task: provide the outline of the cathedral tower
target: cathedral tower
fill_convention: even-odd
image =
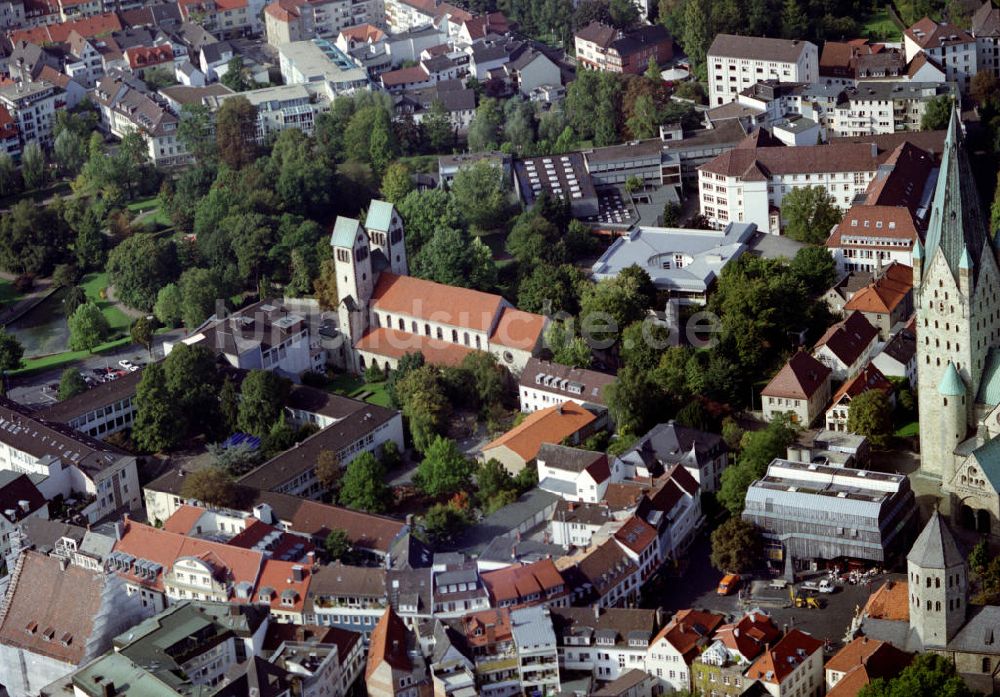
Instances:
[[[917,318],[917,365],[921,452],[921,472],[948,481],[954,472],[955,462],[954,449],[976,425],[974,405],[988,351],[997,342],[1000,317],[995,311],[998,276],[997,263],[967,157],[962,145],[958,115],[953,111],[944,146],[925,243],[914,246],[914,289]],[[960,419],[954,419],[956,406],[960,407]]]
[[[923,649],[945,647],[965,623],[967,598],[967,570],[964,558],[949,528],[936,510],[907,555],[910,626],[920,639]]]

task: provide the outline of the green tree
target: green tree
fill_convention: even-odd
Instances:
[[[419,465],[414,480],[418,487],[426,494],[435,497],[450,495],[468,489],[474,469],[474,463],[461,452],[453,440],[437,435],[424,452],[424,458]]]
[[[217,273],[211,270],[202,268],[192,268],[184,272],[179,279],[178,286],[181,298],[180,312],[184,325],[190,329],[194,329],[215,313],[217,303],[222,300],[224,295],[221,281]]]
[[[249,90],[254,87],[253,82],[249,76],[242,57],[237,55],[228,61],[226,71],[220,79],[222,84],[235,92],[241,92]]]
[[[89,302],[77,308],[68,320],[70,348],[75,351],[84,350],[91,351],[106,340],[110,332],[110,326],[107,319],[95,303]]]
[[[447,503],[439,503],[430,507],[421,520],[423,530],[430,543],[436,546],[444,545],[454,540],[457,536],[470,522],[467,513]]]
[[[413,191],[406,195],[396,208],[405,223],[406,230],[405,242],[408,256],[411,260],[415,258],[420,250],[431,238],[436,231],[443,228],[460,228],[461,222],[456,206],[449,193],[441,188],[422,191]]]
[[[764,475],[769,464],[775,458],[787,455],[787,448],[795,439],[795,431],[784,418],[775,418],[763,430],[747,432],[743,437],[742,450],[735,464],[723,470],[718,500],[733,516],[739,516],[743,511],[746,491],[750,484]]]
[[[265,174],[274,180],[274,189],[283,208],[292,212],[309,214],[318,216],[329,208],[336,185],[336,168],[319,155],[315,141],[298,129],[284,129],[278,136],[271,151],[271,155],[265,167]]]
[[[839,222],[842,216],[833,198],[823,186],[796,187],[782,199],[781,212],[786,224],[785,233],[789,238],[802,242],[813,244],[821,244],[826,241],[833,226]]]
[[[27,189],[37,189],[44,185],[48,179],[47,163],[45,155],[37,141],[30,141],[24,146],[21,157],[21,174]]]
[[[669,346],[669,331],[659,324],[645,321],[636,321],[626,327],[623,332],[620,350],[621,363],[643,371],[650,372],[657,368],[664,350]]]
[[[849,408],[847,428],[850,432],[866,437],[875,448],[883,448],[887,446],[893,433],[892,412],[892,407],[886,393],[879,389],[869,389],[851,399]]]
[[[861,688],[858,692],[858,697],[972,697],[973,693],[957,673],[953,662],[945,656],[934,653],[920,653],[914,658],[911,664],[895,677],[889,679],[877,678]]]
[[[231,508],[238,508],[241,502],[240,490],[230,474],[220,467],[208,466],[185,475],[180,494],[186,499],[193,499],[212,506]]]
[[[0,152],[0,196],[7,196],[18,190],[18,174],[16,166],[8,153],[4,152]]]
[[[555,362],[565,366],[584,368],[589,368],[593,361],[592,350],[584,337],[574,335],[568,323],[555,321],[550,323],[544,334],[545,345],[552,353]]]
[[[660,122],[657,109],[652,97],[646,93],[636,99],[631,116],[626,122],[626,126],[633,139],[649,139],[658,135]]]
[[[711,550],[710,559],[714,568],[725,573],[745,573],[757,567],[761,562],[763,547],[759,531],[753,523],[744,520],[738,516],[732,516],[711,533]]]
[[[543,263],[534,266],[529,274],[522,279],[518,287],[517,300],[517,307],[527,312],[551,314],[562,312],[576,314],[579,310],[579,288],[585,284],[584,277],[578,269],[569,263],[556,267]]]
[[[639,434],[645,432],[656,421],[656,417],[663,407],[663,396],[653,383],[649,374],[629,366],[619,369],[616,381],[605,388],[604,394],[612,417],[620,433]]]
[[[65,400],[82,393],[87,390],[87,385],[80,373],[76,368],[65,368],[61,374],[58,391],[58,398],[60,401]]]
[[[132,430],[133,441],[140,449],[150,452],[158,452],[168,450],[176,446],[186,431],[186,423],[180,405],[174,401],[167,387],[165,370],[162,364],[152,363],[144,369],[143,374],[136,391],[136,415]]]
[[[50,274],[57,263],[65,259],[70,236],[68,226],[52,207],[45,207],[27,199],[18,201],[0,217],[0,266],[13,273],[42,276]]]
[[[480,160],[472,165],[463,167],[456,173],[452,185],[452,194],[457,208],[468,223],[475,228],[482,230],[494,229],[504,224],[510,206],[508,186],[502,168],[487,160]]]
[[[497,270],[490,250],[479,237],[474,237],[462,230],[451,228],[442,228],[435,233],[414,260],[414,268],[416,276],[452,286],[467,287],[485,291],[489,291],[495,286]]]
[[[566,248],[559,229],[556,225],[538,213],[537,209],[520,213],[506,240],[506,249],[522,268],[529,269],[536,263],[560,264],[566,261]]]
[[[200,104],[185,104],[181,109],[179,122],[177,128],[177,137],[183,145],[194,157],[199,162],[213,160],[218,154],[215,138],[215,129],[212,111],[208,106]]]
[[[405,354],[398,360],[396,369],[389,373],[386,383],[386,391],[389,397],[390,403],[394,408],[401,409],[403,405],[402,396],[398,393],[397,388],[398,383],[410,372],[425,365],[425,359],[422,353],[418,352],[410,352]]]
[[[791,272],[804,283],[809,292],[815,295],[823,292],[832,286],[836,280],[836,264],[833,257],[825,247],[804,247],[798,251],[790,264]]]
[[[324,549],[330,562],[341,560],[350,552],[351,548],[350,541],[346,532],[341,529],[333,529],[327,536],[324,541]]]
[[[712,427],[712,420],[702,401],[696,398],[686,404],[679,410],[675,416],[675,420],[679,425],[702,431],[709,431],[714,430]]]
[[[135,319],[130,326],[129,336],[132,342],[142,345],[152,357],[152,350],[155,327],[155,320],[145,315]]]
[[[112,250],[108,258],[107,269],[109,281],[115,287],[115,294],[121,301],[130,306],[145,311],[151,310],[156,302],[158,291],[173,279],[176,268],[176,251],[170,240],[158,240],[153,236],[145,234],[137,234],[125,240]]]
[[[414,190],[414,186],[411,176],[409,168],[404,164],[396,162],[387,168],[381,184],[381,188],[384,199],[394,204],[398,204],[408,193]]]
[[[683,29],[679,39],[693,67],[701,73],[705,72],[707,51],[714,35],[714,31],[712,25],[711,6],[696,0],[686,0],[684,4],[683,23]]]
[[[315,468],[316,478],[325,491],[332,491],[336,489],[343,475],[343,470],[336,452],[329,450],[322,450],[317,457]]]
[[[450,405],[444,390],[439,372],[432,366],[424,365],[408,371],[405,376],[396,382],[394,389],[403,414],[407,418],[414,447],[420,452],[426,452],[436,437],[444,431],[450,411]]]
[[[503,112],[498,101],[488,97],[481,100],[468,129],[468,143],[470,151],[475,152],[497,150],[501,142],[501,129],[504,121]]]
[[[83,288],[74,285],[67,289],[66,294],[62,301],[64,310],[64,314],[67,319],[72,316],[76,309],[88,301],[86,294]]]
[[[790,39],[801,39],[805,37],[807,33],[809,25],[809,20],[808,16],[798,0],[785,0],[781,18],[782,33],[785,38]]]
[[[1000,80],[992,71],[984,70],[976,73],[972,78],[970,84],[970,96],[982,107],[992,103],[995,104],[1000,97]]]
[[[264,370],[252,370],[243,381],[241,388],[241,396],[238,413],[238,425],[242,431],[260,436],[266,435],[282,414],[291,387],[287,380],[272,372]]]
[[[261,450],[265,453],[265,457],[269,459],[282,452],[292,447],[297,442],[297,435],[295,429],[287,423],[283,410],[279,415],[277,420],[273,423],[267,433],[262,440]]]
[[[722,426],[722,436],[727,446],[731,451],[735,451],[739,448],[744,435],[744,431],[733,417],[728,416],[723,419]]]
[[[473,388],[480,404],[485,406],[502,405],[506,398],[511,395],[514,390],[514,381],[508,369],[499,363],[496,357],[491,353],[484,351],[473,351],[464,357],[461,365],[462,369],[468,372],[472,378]]]
[[[220,422],[228,435],[236,430],[238,426],[239,412],[239,395],[234,382],[228,375],[224,380],[219,393],[219,412]]]
[[[515,491],[514,481],[507,469],[496,459],[490,458],[477,469],[475,476],[479,499],[481,505],[504,491]]]
[[[924,113],[921,118],[921,130],[927,131],[932,130],[942,130],[948,127],[953,108],[953,99],[948,95],[940,95],[927,102]]]
[[[216,147],[222,161],[232,169],[239,169],[252,163],[257,157],[256,131],[257,119],[257,108],[244,97],[239,96],[224,100],[216,115]]]
[[[371,452],[363,452],[349,462],[343,477],[339,494],[339,503],[344,506],[373,513],[380,513],[386,510],[392,494],[385,482],[386,470]]]
[[[662,223],[663,227],[677,227],[680,221],[680,217],[682,210],[679,204],[670,200],[664,206],[662,217]]]
[[[431,102],[431,107],[421,122],[431,151],[435,153],[448,153],[455,142],[454,128],[451,122],[450,117],[441,99],[436,99]]]
[[[65,176],[77,176],[87,158],[87,152],[86,145],[82,137],[70,129],[63,129],[55,139],[53,145],[53,155],[61,173]]]
[[[990,560],[989,547],[986,537],[984,535],[977,543],[970,553],[968,559],[970,569],[975,573],[981,576],[986,572]]]
[[[17,369],[21,366],[24,350],[22,345],[18,338],[12,335],[7,333],[6,329],[0,327],[0,392],[6,393],[6,376],[7,372]]]
[[[169,283],[158,291],[153,310],[155,316],[159,322],[165,326],[170,327],[176,326],[180,322],[182,314],[182,294],[178,285],[174,283]]]

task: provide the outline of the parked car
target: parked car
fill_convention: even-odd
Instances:
[[[741,579],[738,574],[726,574],[720,582],[717,589],[717,593],[720,595],[728,595],[734,592],[739,587]]]
[[[820,593],[834,593],[837,587],[835,583],[829,579],[822,579],[818,585],[818,589]]]
[[[118,362],[121,367],[129,372],[134,372],[139,370],[139,367],[127,359],[123,359]]]

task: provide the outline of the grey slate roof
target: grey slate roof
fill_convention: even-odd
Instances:
[[[1000,438],[994,438],[974,450],[972,455],[986,476],[995,491],[1000,492]]]
[[[947,650],[979,654],[1000,654],[1000,606],[992,605],[969,608],[974,614],[947,645]]]
[[[964,558],[950,530],[936,510],[932,515],[930,520],[917,539],[907,556],[907,561],[926,569],[945,569],[959,565],[964,564]]]

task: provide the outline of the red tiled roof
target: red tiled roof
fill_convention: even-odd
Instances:
[[[583,407],[573,402],[568,402],[531,413],[519,424],[483,447],[484,455],[490,450],[504,445],[526,461],[532,460],[543,443],[560,443],[565,439],[580,432],[596,420],[595,415]]]
[[[926,16],[904,31],[905,35],[924,50],[965,43],[974,43],[975,39],[972,35],[957,26],[944,22],[938,23]]]
[[[883,275],[868,286],[854,294],[844,307],[845,311],[855,311],[885,314],[891,313],[912,291],[912,268],[906,265],[894,263],[887,268]]]
[[[865,605],[864,615],[871,618],[906,622],[909,622],[909,604],[908,585],[906,581],[888,581],[871,594]]]
[[[215,0],[216,9],[219,11],[228,11],[240,9],[248,7],[248,0]]]
[[[503,309],[496,327],[489,339],[490,343],[526,351],[533,351],[542,335],[548,319],[542,315],[534,314],[508,307]]]
[[[11,42],[15,44],[22,40],[38,44],[49,43],[62,43],[67,41],[70,32],[75,31],[84,37],[88,38],[106,34],[124,29],[117,14],[112,12],[62,23],[15,31],[10,36]]]
[[[848,366],[853,365],[861,356],[870,344],[877,339],[878,331],[861,312],[853,312],[844,320],[829,328],[817,343],[813,350],[826,346],[841,362]]]
[[[489,33],[505,35],[510,29],[510,24],[505,15],[501,12],[493,12],[468,19],[463,23],[472,40],[484,38]]]
[[[250,516],[246,521],[246,527],[240,532],[228,540],[227,544],[247,549],[251,549],[258,543],[275,533],[279,535],[274,542],[269,543],[268,550],[271,558],[292,561],[298,561],[304,558],[316,548],[309,540],[292,533],[287,533],[278,528],[264,523]]]
[[[724,621],[724,615],[715,613],[690,609],[685,609],[677,612],[669,622],[654,639],[652,643],[656,643],[663,639],[669,643],[684,657],[688,665],[696,654],[699,645],[703,645],[711,638],[715,631]]]
[[[421,352],[428,363],[440,366],[459,366],[466,356],[474,352],[474,349],[423,335],[381,327],[369,331],[356,342],[354,349],[397,359],[408,353]]]
[[[868,205],[889,206],[903,206],[915,213],[922,202],[924,187],[935,165],[935,159],[931,152],[921,148],[911,142],[907,141],[897,146],[890,152],[881,169],[869,184],[864,202]]]
[[[823,647],[823,642],[808,634],[797,629],[792,629],[771,649],[764,652],[754,663],[747,672],[747,677],[751,680],[759,680],[766,683],[779,684],[787,677],[809,656]]]
[[[365,675],[366,681],[383,662],[389,664],[394,670],[409,671],[413,668],[408,653],[408,631],[402,620],[390,606],[384,613],[377,623],[371,634]]]
[[[308,590],[311,577],[311,570],[308,565],[299,564],[292,562],[273,559],[266,559],[253,594],[253,602],[261,602],[260,594],[262,590],[268,588],[273,589],[269,605],[274,611],[295,612],[301,612],[308,594]],[[293,604],[289,605],[284,602],[284,597],[289,596],[289,591],[294,594]],[[295,569],[299,570],[303,578],[302,582],[294,580]]]
[[[377,27],[369,23],[365,23],[341,29],[340,35],[355,41],[372,42],[377,42],[385,37],[385,33]]]
[[[701,166],[698,170],[731,177],[741,177],[746,181],[765,181],[775,175],[802,173],[817,174],[839,172],[873,172],[887,156],[880,156],[875,146],[870,143],[854,143],[836,146],[824,145],[789,147],[774,147],[734,148],[723,153]]]
[[[497,314],[504,305],[502,296],[469,289],[450,286],[410,276],[400,276],[387,272],[381,272],[372,297],[372,308],[378,310],[470,329],[487,332],[491,329]]]
[[[873,363],[869,363],[858,375],[843,384],[834,397],[832,403],[837,404],[844,396],[854,397],[868,390],[877,389],[890,394],[893,390],[892,384]]]
[[[566,583],[551,559],[544,559],[527,565],[517,564],[482,574],[482,580],[494,604],[522,599],[534,594],[540,594],[539,601],[544,600],[546,595]]]
[[[867,249],[876,248],[898,250],[912,248],[914,242],[920,239],[921,235],[917,220],[908,208],[900,206],[889,206],[858,204],[851,207],[825,243],[828,248],[852,248],[863,247]],[[909,240],[909,244],[906,248],[890,242],[901,239]],[[846,241],[845,238],[864,238],[865,242]],[[885,244],[878,243],[879,239],[885,239]]]
[[[176,510],[163,524],[162,529],[169,532],[185,535],[189,534],[194,528],[197,522],[206,511],[205,508],[185,504]]]
[[[484,647],[495,643],[509,641],[513,638],[510,626],[509,609],[505,608],[495,608],[465,615],[462,619],[464,633],[468,643],[474,647]]]
[[[636,554],[640,554],[657,542],[657,533],[655,529],[643,520],[633,515],[614,534],[614,538],[625,547]]]
[[[421,83],[429,79],[429,75],[425,68],[418,65],[385,72],[381,74],[381,81],[384,87],[388,87],[416,83]]]
[[[762,391],[762,395],[790,398],[809,399],[825,382],[832,371],[804,350],[800,350],[788,361]]]
[[[146,66],[150,66],[172,61],[174,57],[173,51],[171,45],[164,45],[153,47],[137,46],[131,47],[125,50],[125,55],[131,68],[141,68]]]
[[[900,650],[888,643],[863,637],[859,637],[839,651],[826,665],[827,670],[845,673],[827,693],[827,697],[856,697],[861,688],[879,678],[893,678],[912,662],[913,655]]]
[[[730,650],[738,653],[746,659],[751,660],[760,654],[766,647],[780,636],[781,632],[769,616],[757,611],[746,613],[737,623],[720,626],[714,638],[721,641]]]

